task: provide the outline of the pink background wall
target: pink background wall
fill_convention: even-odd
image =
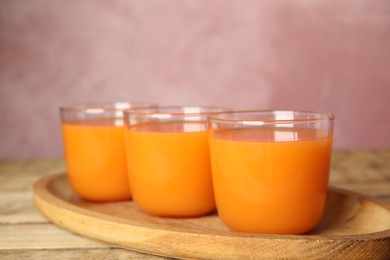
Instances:
[[[90,101],[127,100],[157,102],[161,104],[195,104],[227,106],[238,109],[255,108],[263,109],[284,108],[324,110],[336,114],[335,149],[371,148],[390,147],[390,0],[294,0],[198,1],[168,0],[159,1],[115,0],[87,0],[81,1],[53,0],[2,0],[0,7],[0,158],[62,157],[62,144],[59,124],[58,105]]]

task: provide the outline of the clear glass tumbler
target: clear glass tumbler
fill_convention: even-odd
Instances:
[[[223,108],[191,106],[178,107],[162,107],[151,109],[134,109],[125,111],[127,157],[129,168],[129,179],[134,201],[141,210],[154,216],[187,217],[192,217],[207,214],[215,209],[214,193],[212,187],[208,139],[207,116],[213,113],[227,111]]]
[[[60,112],[64,147],[67,170],[70,183],[75,193],[84,199],[94,201],[113,201],[131,199],[131,193],[128,182],[125,150],[124,133],[123,110],[135,107],[151,107],[156,106],[151,104],[124,102],[113,102],[111,103],[94,103],[66,106],[60,107]]]
[[[328,113],[305,111],[237,111],[217,114],[209,116],[211,162],[213,182],[217,209],[220,217],[225,224],[233,230],[245,232],[283,234],[302,234],[313,228],[320,220],[324,210],[326,202],[332,148],[334,115]]]

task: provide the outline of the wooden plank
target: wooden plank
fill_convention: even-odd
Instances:
[[[106,260],[129,259],[135,260],[150,259],[156,259],[163,260],[172,258],[168,258],[150,255],[124,249],[114,248],[105,249],[95,248],[85,249],[81,250],[77,249],[40,249],[22,250],[18,249],[8,250],[0,250],[0,259],[5,260],[24,259],[22,260],[37,259],[44,259],[57,260],[70,259],[97,260],[102,259]]]
[[[334,151],[331,166],[331,173],[330,177],[331,181],[339,183],[355,183],[359,182],[363,183],[378,182],[390,182],[390,149],[385,150],[340,151]]]
[[[89,239],[82,237],[51,224],[19,224],[15,225],[0,225],[0,250],[9,249],[64,249],[68,248],[73,249],[106,248],[111,246],[105,243]]]
[[[48,220],[41,215],[37,210],[34,205],[32,199],[32,192],[28,191],[22,191],[20,192],[10,192],[0,193],[0,224],[40,223],[48,223]]]
[[[32,187],[35,182],[36,181],[43,176],[49,175],[57,173],[66,172],[66,168],[63,159],[47,159],[43,160],[15,160],[11,161],[7,160],[0,160],[0,192],[13,191],[17,191],[32,190]]]

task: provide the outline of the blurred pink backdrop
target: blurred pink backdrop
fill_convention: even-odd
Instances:
[[[272,109],[276,108],[322,110],[336,114],[334,149],[377,148],[390,147],[390,0],[341,0],[337,1],[319,0],[249,0],[245,1],[223,0],[208,1],[158,0],[143,1],[131,0],[89,0],[79,1],[57,0],[2,0],[0,6],[0,158],[63,157],[58,107],[62,105],[82,102],[124,100],[156,102],[163,105],[176,104],[218,105],[238,109]]]

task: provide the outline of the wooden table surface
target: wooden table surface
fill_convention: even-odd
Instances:
[[[36,210],[32,201],[32,185],[43,176],[65,172],[65,165],[62,159],[39,159],[37,160],[0,160],[0,259],[65,259],[69,258],[94,259],[160,259],[164,258],[126,250],[106,243],[85,238],[62,229],[52,224]],[[336,151],[333,154],[330,185],[357,192],[386,201],[390,203],[390,149],[380,150]]]

